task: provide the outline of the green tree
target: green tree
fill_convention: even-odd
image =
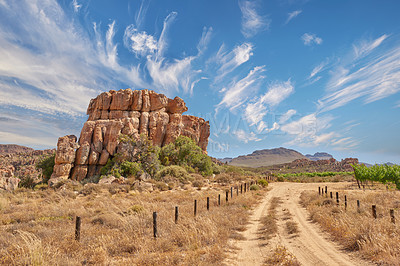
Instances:
[[[43,178],[43,182],[47,183],[47,182],[50,178],[53,172],[53,170],[55,163],[55,153],[53,153],[53,154],[46,157],[41,158],[37,163],[36,166],[37,169],[41,169],[42,171]]]

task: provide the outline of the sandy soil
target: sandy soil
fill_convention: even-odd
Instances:
[[[263,265],[266,259],[273,251],[278,246],[283,246],[303,265],[369,265],[368,263],[343,250],[336,244],[329,239],[329,235],[321,231],[318,225],[310,221],[307,211],[299,203],[299,197],[304,190],[309,190],[318,191],[318,186],[326,185],[319,183],[271,183],[270,190],[260,204],[254,209],[247,229],[242,234],[245,240],[232,240],[231,244],[232,249],[228,251],[229,256],[225,263],[227,265]],[[279,197],[283,202],[277,208],[277,218],[278,232],[275,237],[269,240],[264,239],[259,231],[263,227],[259,219],[267,215],[270,202],[273,197]],[[298,233],[289,235],[286,229],[287,213],[291,213],[291,220],[297,224],[298,228]],[[350,183],[327,183],[328,187],[332,189],[346,186]]]

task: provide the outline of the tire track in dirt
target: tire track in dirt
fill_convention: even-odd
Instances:
[[[317,224],[311,222],[308,218],[309,216],[305,208],[300,205],[299,201],[301,193],[305,190],[311,190],[316,191],[321,184],[309,183],[271,183],[270,190],[262,201],[254,210],[250,218],[250,222],[243,234],[244,240],[233,240],[231,244],[236,248],[237,252],[231,250],[228,258],[225,262],[226,265],[260,265],[264,264],[265,260],[278,245],[283,246],[303,265],[373,265],[356,257],[352,254],[343,250],[336,244],[329,239],[329,235],[323,232]],[[259,232],[262,227],[260,220],[263,216],[267,215],[270,201],[274,197],[280,197],[283,203],[277,207],[277,218],[278,232],[276,236],[269,240],[263,239]],[[290,235],[285,231],[286,220],[282,219],[284,212],[283,210],[288,210],[291,214],[291,220],[298,224],[298,232],[296,236]],[[346,184],[335,183],[327,186],[342,186]]]

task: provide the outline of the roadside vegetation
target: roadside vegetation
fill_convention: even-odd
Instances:
[[[308,209],[312,220],[319,223],[323,229],[330,233],[335,240],[340,243],[348,250],[360,252],[361,256],[380,265],[397,265],[400,260],[400,242],[398,241],[400,237],[400,226],[398,220],[392,223],[389,210],[393,208],[396,218],[399,219],[400,199],[400,194],[395,191],[386,191],[385,187],[384,190],[364,191],[355,190],[347,191],[339,191],[339,195],[347,196],[348,205],[346,209],[342,198],[339,206],[337,206],[336,201],[320,195],[313,191],[304,192],[301,197],[302,204]],[[376,205],[377,215],[376,220],[372,214],[372,205]],[[360,200],[360,208],[357,207],[357,200]]]
[[[368,167],[363,164],[353,165],[355,177],[357,181],[364,182],[366,181],[379,182],[383,184],[389,184],[387,183],[395,184],[397,189],[400,189],[400,165],[376,165]]]

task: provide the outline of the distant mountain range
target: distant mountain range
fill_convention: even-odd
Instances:
[[[27,147],[14,144],[0,144],[0,154],[13,154],[20,153],[33,152],[34,150],[34,149]]]
[[[304,156],[313,161],[323,160],[327,160],[333,158],[333,156],[332,155],[325,152],[318,152],[313,155],[307,154]]]
[[[254,167],[269,166],[277,164],[282,164],[291,162],[297,159],[308,159],[307,157],[300,153],[294,150],[281,147],[280,148],[259,150],[254,151],[252,154],[245,155],[234,158],[232,158],[229,162],[229,158],[221,159],[226,161],[230,165],[248,167]]]

